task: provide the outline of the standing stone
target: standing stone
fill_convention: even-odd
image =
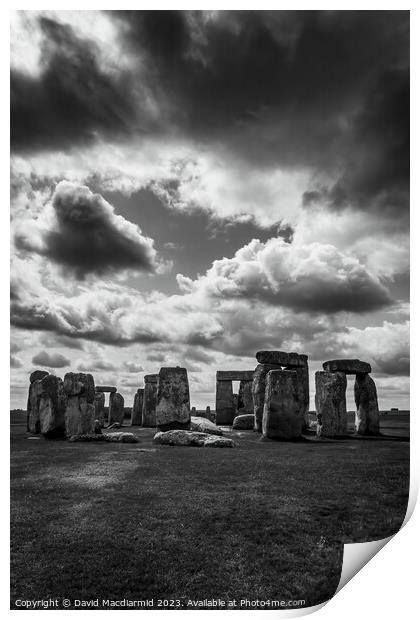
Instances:
[[[100,426],[102,429],[105,425],[105,393],[101,392],[95,391],[95,397],[94,401],[95,409],[95,419],[98,420]]]
[[[116,423],[123,425],[124,419],[124,399],[120,393],[116,392],[110,394],[109,404],[109,408],[108,425]]]
[[[65,375],[63,385],[64,391],[67,396],[65,415],[65,429],[67,437],[74,435],[90,434],[94,432],[95,418],[95,387],[93,378],[91,374],[77,373],[70,372]]]
[[[254,409],[252,391],[252,381],[244,381],[240,381],[238,398],[237,414],[254,414]]]
[[[316,389],[315,400],[317,419],[317,436],[322,437],[329,437],[342,436],[347,433],[347,420],[346,397],[347,378],[345,372],[335,372],[317,371],[315,374]]]
[[[216,380],[216,425],[231,425],[236,414],[236,410],[233,396],[232,380]]]
[[[309,374],[308,365],[305,366],[292,368],[297,374],[297,392],[301,410],[302,425],[302,429],[304,430],[309,427],[309,404],[310,400],[309,387]]]
[[[196,407],[192,407],[191,410],[191,416],[196,416],[197,414],[197,412]]]
[[[157,392],[158,374],[152,374],[150,375],[145,375],[144,380],[144,393],[143,397],[142,420],[142,427],[156,427],[156,404]]]
[[[271,370],[267,376],[267,381],[262,424],[262,432],[264,437],[281,440],[292,440],[300,437],[302,429],[301,407],[299,402],[297,386],[298,378],[295,370]]]
[[[374,380],[367,374],[356,374],[354,390],[355,401],[357,409],[355,417],[355,429],[357,434],[362,435],[376,435],[380,434],[379,425],[379,411],[376,386]]]
[[[41,387],[40,383],[41,379],[49,374],[47,371],[35,370],[30,374],[30,383],[27,402],[27,431],[36,434],[40,433],[39,414],[39,399],[41,392]]]
[[[262,431],[262,424],[264,405],[266,385],[266,378],[269,371],[274,370],[279,370],[279,366],[271,364],[258,364],[254,372],[252,387],[252,393],[255,419],[254,423],[255,423],[254,429],[261,434]]]
[[[187,369],[178,367],[165,367],[160,369],[157,390],[156,413],[156,424],[160,431],[166,431],[176,429],[189,429],[191,416],[190,411],[190,399]]]
[[[142,415],[143,401],[144,389],[139,388],[135,394],[133,406],[131,416],[131,425],[141,426],[142,422]]]
[[[66,399],[63,386],[63,381],[58,377],[50,374],[41,379],[41,394],[39,402],[39,409],[40,431],[44,436],[49,438],[62,437],[65,435],[65,421]]]

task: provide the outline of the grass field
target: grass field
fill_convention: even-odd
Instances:
[[[11,608],[17,599],[100,599],[109,599],[152,600],[155,608],[159,599],[174,600],[186,608],[189,600],[218,599],[281,600],[304,599],[307,607],[331,598],[339,582],[343,543],[379,539],[397,532],[405,516],[409,487],[409,443],[407,439],[408,419],[400,415],[382,418],[388,437],[319,442],[310,439],[299,443],[262,442],[252,431],[226,433],[237,440],[237,448],[226,449],[156,446],[152,444],[153,429],[132,428],[139,438],[138,444],[78,443],[28,438],[22,416],[13,416],[11,430]]]

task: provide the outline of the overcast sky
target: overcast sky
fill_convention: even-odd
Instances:
[[[129,406],[146,373],[156,373],[161,366],[180,365],[188,369],[193,406],[214,406],[216,369],[254,369],[256,350],[267,348],[309,354],[311,371],[321,368],[322,360],[353,356],[371,362],[381,408],[408,408],[409,196],[409,13],[388,11],[242,12],[47,12],[18,12],[12,16],[11,117],[12,274],[11,407],[26,407],[28,374],[38,367],[62,376],[70,370],[93,372],[96,383],[116,385]],[[353,394],[348,390],[348,409],[353,409]]]

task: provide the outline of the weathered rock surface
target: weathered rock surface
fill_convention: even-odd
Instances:
[[[96,442],[101,441],[105,442],[106,440],[106,435],[104,434],[99,434],[91,433],[93,434],[74,435],[70,436],[68,440],[71,442]]]
[[[164,432],[161,431],[156,434],[153,439],[154,443],[165,445],[194,446],[203,446],[205,440],[209,435],[203,432],[189,431],[187,430],[177,429]]]
[[[30,383],[28,396],[27,407],[27,430],[32,433],[36,434],[40,433],[40,423],[39,408],[40,400],[42,393],[42,385],[41,383],[42,379],[35,380]]]
[[[105,425],[106,420],[105,417],[105,394],[102,392],[97,392],[96,390],[94,399],[95,411],[95,417],[99,422],[100,426],[103,428]]]
[[[234,418],[232,427],[236,430],[253,430],[254,428],[255,419],[254,414],[241,414]]]
[[[35,381],[43,379],[43,378],[49,374],[47,371],[40,370],[36,370],[32,372],[30,376],[30,383],[32,383]]]
[[[213,435],[209,435],[205,440],[203,446],[205,448],[230,448],[235,447],[235,442],[231,439],[226,437],[222,437]]]
[[[127,432],[115,432],[111,433],[104,433],[105,440],[111,442],[133,443],[137,443],[138,441],[137,437],[133,433]]]
[[[142,422],[142,415],[143,403],[144,389],[140,387],[135,394],[133,406],[131,414],[131,425],[134,426],[134,425],[141,426]]]
[[[254,408],[254,429],[261,434],[262,430],[262,423],[265,397],[266,383],[266,378],[269,371],[279,369],[278,365],[268,364],[258,364],[254,372],[252,388],[252,392]]]
[[[78,396],[82,396],[86,399],[88,403],[94,403],[95,397],[95,386],[92,374],[68,372],[64,377],[64,391],[69,397]]]
[[[360,435],[378,435],[380,432],[379,411],[376,386],[374,381],[368,374],[356,374],[354,389],[354,396],[357,409],[355,416],[355,425],[356,433]]]
[[[102,434],[102,429],[103,427],[100,421],[101,420],[95,419],[94,422],[94,434],[98,434],[98,435]]]
[[[113,386],[108,386],[97,385],[95,388],[96,392],[113,393],[117,392],[117,388]]]
[[[240,383],[238,395],[237,412],[240,414],[254,414],[254,408],[252,392],[252,381],[241,381]]]
[[[302,424],[301,407],[298,396],[297,375],[296,370],[271,370],[267,376],[267,381],[262,426],[262,432],[263,436],[271,439],[284,440],[292,440],[300,437],[302,429]]]
[[[85,396],[73,395],[75,396],[67,396],[65,414],[65,424],[66,436],[69,437],[76,435],[93,434],[95,426],[95,404],[88,402],[87,397]]]
[[[323,367],[324,371],[331,372],[343,372],[347,374],[362,374],[371,372],[371,366],[369,363],[361,361],[358,359],[339,359],[337,360],[333,360],[327,361],[323,363]]]
[[[316,389],[315,400],[317,419],[317,436],[322,437],[331,437],[342,436],[347,433],[347,420],[346,397],[347,378],[345,372],[338,372],[316,371],[315,378]]]
[[[236,406],[234,402],[232,383],[229,379],[228,381],[217,380],[216,385],[216,424],[221,425],[231,425],[236,413]]]
[[[41,391],[39,403],[39,413],[40,431],[44,436],[49,438],[62,437],[65,435],[65,420],[66,398],[63,387],[63,381],[58,377],[50,374],[43,377],[41,381]]]
[[[109,407],[108,426],[116,422],[122,425],[124,420],[124,399],[120,393],[116,392],[110,394]]]
[[[142,427],[156,427],[156,407],[157,389],[158,377],[157,373],[152,375],[145,375],[144,380],[144,393],[143,397],[142,420]]]
[[[290,353],[280,351],[271,350],[267,351],[259,351],[256,353],[256,357],[259,364],[268,364],[286,367],[301,367],[306,365],[308,357],[305,355],[292,352]]]
[[[227,438],[200,432],[177,429],[164,432],[158,432],[154,437],[153,442],[159,444],[163,445],[180,446],[209,447],[232,447],[235,445],[232,439]]]
[[[188,429],[190,425],[190,399],[188,377],[186,369],[178,367],[164,367],[160,369],[157,389],[156,410],[156,425],[160,430],[164,431],[183,428]]]
[[[306,365],[301,367],[297,367],[293,369],[297,374],[297,394],[300,406],[302,422],[302,430],[308,429],[309,425],[309,404],[310,400],[309,387],[309,374],[308,365]]]
[[[216,372],[216,381],[252,381],[253,377],[253,370],[249,370],[245,371],[241,370],[240,371],[236,370],[230,370],[228,371],[220,370]]]
[[[219,436],[223,435],[221,429],[215,424],[206,418],[193,416],[190,423],[190,430],[193,431],[203,432],[215,435],[219,435]]]

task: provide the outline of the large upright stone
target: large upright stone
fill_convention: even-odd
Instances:
[[[262,431],[262,424],[264,405],[266,385],[266,378],[268,373],[272,370],[279,370],[279,366],[274,364],[258,364],[254,372],[253,378],[252,389],[253,405],[254,409],[255,423],[254,429],[261,434]]]
[[[41,379],[41,393],[39,405],[40,432],[46,437],[53,438],[65,436],[65,421],[66,399],[63,386],[63,381],[58,377],[50,374]]]
[[[271,350],[266,351],[259,351],[256,353],[256,357],[259,364],[269,364],[284,367],[304,367],[307,363],[307,356],[293,352],[289,353],[281,351]]]
[[[27,402],[27,431],[36,434],[40,433],[39,410],[39,400],[42,389],[40,382],[43,378],[49,374],[47,371],[35,370],[30,374],[30,383]]]
[[[189,429],[191,416],[190,411],[190,399],[187,369],[179,367],[164,367],[160,369],[157,390],[156,413],[156,425],[162,431],[166,431],[174,429]]]
[[[357,410],[355,416],[355,429],[357,434],[362,435],[376,435],[380,434],[379,421],[379,411],[376,386],[374,380],[367,374],[356,374],[354,386],[354,393]]]
[[[67,437],[74,435],[79,435],[93,433],[95,425],[95,387],[93,378],[91,374],[79,373],[74,373],[70,372],[65,375],[63,385],[64,391],[67,396],[65,415],[65,428]]]
[[[334,360],[327,361],[323,363],[323,369],[328,372],[343,372],[347,374],[362,374],[371,372],[371,366],[369,363],[361,361],[358,359],[340,359]]]
[[[142,422],[142,415],[144,388],[139,388],[135,394],[133,406],[131,416],[131,425],[134,426],[134,425],[141,426]]]
[[[142,427],[156,427],[156,404],[157,392],[158,374],[152,374],[150,375],[145,375],[144,380],[144,389],[142,413]]]
[[[96,390],[94,399],[95,411],[95,419],[99,421],[99,424],[102,429],[105,425],[105,393],[100,391]]]
[[[322,437],[331,437],[342,436],[347,433],[347,420],[346,397],[347,378],[345,372],[336,372],[316,371],[315,378],[316,389],[315,400],[317,419],[317,436]]]
[[[236,407],[234,401],[233,389],[231,380],[216,380],[216,425],[231,425],[236,414]]]
[[[309,404],[310,400],[309,385],[309,375],[308,364],[304,365],[306,366],[293,368],[293,369],[297,374],[297,390],[298,398],[300,406],[302,422],[302,429],[305,429],[309,427]]]
[[[252,392],[252,381],[241,381],[240,383],[238,395],[237,414],[254,414],[254,408]]]
[[[120,393],[116,392],[110,394],[109,404],[109,408],[108,425],[116,423],[123,425],[124,419],[124,399]]]
[[[293,440],[300,437],[302,429],[302,425],[301,408],[297,391],[297,373],[293,370],[270,370],[267,376],[265,400],[263,413],[262,428],[263,437],[280,440]]]

